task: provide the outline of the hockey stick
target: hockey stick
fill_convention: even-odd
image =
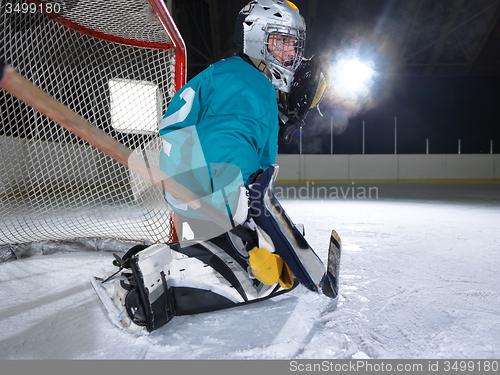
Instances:
[[[180,184],[157,168],[148,164],[147,159],[127,148],[57,100],[32,83],[21,75],[1,59],[0,64],[0,88],[17,98],[98,149],[158,187],[180,200],[218,225],[225,231],[230,231],[249,243],[253,239],[247,231],[240,227],[232,225],[231,219],[192,192],[184,186]]]

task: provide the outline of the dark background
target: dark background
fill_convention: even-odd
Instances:
[[[457,153],[460,138],[462,153],[489,153],[493,141],[493,153],[500,148],[500,21],[500,1],[496,0],[294,0],[307,22],[306,56],[322,53],[334,54],[345,49],[353,49],[374,62],[378,76],[373,88],[371,103],[354,111],[344,111],[326,95],[320,106],[323,117],[314,109],[310,111],[303,129],[301,143],[298,132],[290,145],[280,144],[280,153],[331,153],[333,140],[333,153],[349,154],[362,152],[362,123],[365,122],[365,153],[394,153],[394,128],[397,120],[397,153],[425,153],[427,139],[430,153]],[[173,16],[186,43],[188,54],[188,80],[231,50],[234,21],[238,12],[249,1],[231,0],[172,0]]]

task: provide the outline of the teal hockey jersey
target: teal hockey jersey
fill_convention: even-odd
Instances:
[[[276,93],[274,87],[262,73],[239,57],[231,57],[220,61],[212,65],[191,80],[175,94],[160,125],[160,133],[163,143],[159,163],[162,171],[210,203],[217,209],[226,212],[232,208],[238,187],[243,183],[247,183],[250,176],[259,169],[266,169],[272,164],[276,163],[279,131]],[[165,194],[167,201],[174,210],[185,216],[200,219],[205,218],[176,199],[175,195]]]

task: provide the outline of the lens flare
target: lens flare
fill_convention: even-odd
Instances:
[[[338,92],[346,94],[348,96],[356,95],[357,96],[363,96],[368,94],[375,72],[369,65],[369,63],[364,63],[357,59],[339,59],[334,65],[332,78]]]

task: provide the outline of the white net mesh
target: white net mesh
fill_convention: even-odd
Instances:
[[[127,147],[147,154],[150,163],[157,165],[161,143],[157,133],[158,125],[175,90],[175,53],[168,36],[145,0],[107,1],[50,1],[52,14],[59,22],[40,12],[41,7],[48,13],[48,2],[35,4],[13,0],[8,2],[2,1],[0,12],[1,56],[22,75]],[[0,158],[0,245],[49,240],[65,240],[78,237],[113,238],[167,242],[172,237],[171,216],[161,191],[152,186],[137,175],[0,89]],[[76,24],[87,27],[98,33],[109,34],[121,43],[96,38],[73,30]],[[124,39],[131,39],[136,45],[123,44]]]

